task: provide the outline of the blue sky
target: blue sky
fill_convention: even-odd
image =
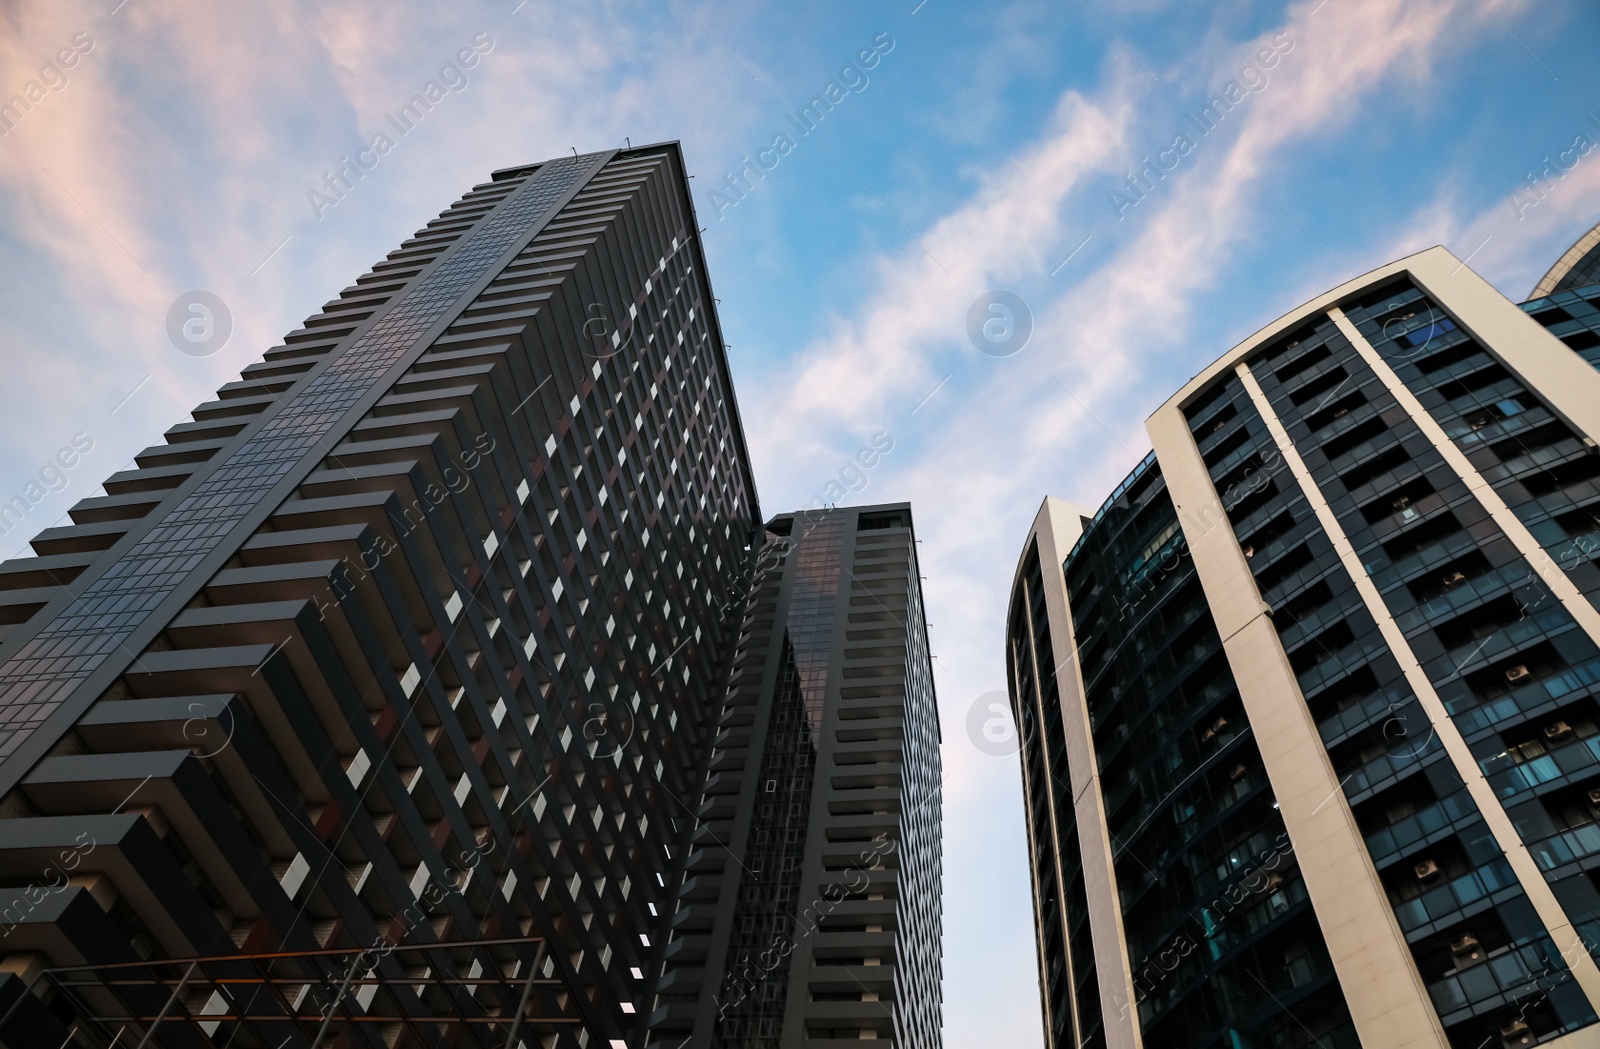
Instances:
[[[1095,506],[1147,449],[1142,419],[1203,365],[1296,303],[1393,258],[1442,243],[1516,300],[1600,214],[1600,152],[1587,155],[1520,207],[1513,194],[1580,135],[1600,136],[1600,11],[1578,0],[1304,0],[1298,4],[1050,1],[958,5],[948,0],[772,5],[715,0],[314,4],[304,1],[3,0],[0,4],[0,97],[46,78],[53,87],[0,140],[0,419],[0,493],[22,492],[57,448],[85,432],[94,448],[1,544],[8,555],[43,528],[472,183],[496,167],[625,142],[683,140],[765,510],[807,504],[876,433],[894,441],[852,502],[912,500],[916,511],[945,737],[945,1017],[948,1044],[1041,1044],[1017,762],[981,753],[966,737],[966,713],[978,696],[1004,686],[1000,626],[1020,540],[1045,493]],[[318,208],[308,194],[465,46],[485,52],[463,81],[336,206]],[[227,347],[209,358],[179,354],[166,335],[168,306],[194,288],[221,296],[235,324]],[[968,336],[968,307],[990,290],[1019,295],[1032,317],[1031,341],[1011,357],[980,353]],[[713,193],[783,131],[794,142],[734,206]],[[837,105],[807,134],[788,122],[833,82]],[[1126,179],[1148,158],[1171,167],[1133,203]],[[1237,102],[1208,132],[1193,121],[1232,81]]]

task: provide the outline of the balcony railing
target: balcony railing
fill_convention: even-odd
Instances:
[[[1492,956],[1472,967],[1458,972],[1430,985],[1428,989],[1437,1011],[1443,1016],[1502,995],[1543,994],[1543,987],[1535,982],[1541,976],[1548,982],[1561,980],[1568,970],[1565,963],[1549,941],[1541,937],[1539,941]]]
[[[1594,736],[1573,742],[1519,764],[1503,767],[1511,758],[1499,754],[1480,763],[1498,797],[1507,798],[1568,775],[1581,774],[1600,763],[1600,736]]]
[[[1427,807],[1366,838],[1367,849],[1375,862],[1445,829],[1460,820],[1478,815],[1478,810],[1463,790]]]
[[[1579,859],[1600,854],[1600,823],[1591,823],[1529,845],[1530,851],[1543,870],[1547,871]]]
[[[1518,884],[1507,862],[1502,858],[1496,858],[1483,866],[1432,889],[1418,897],[1395,906],[1395,915],[1402,930],[1407,932],[1433,922],[1437,922],[1494,893]]]

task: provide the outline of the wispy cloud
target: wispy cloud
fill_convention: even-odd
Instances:
[[[0,142],[1,262],[10,278],[0,295],[0,341],[14,370],[0,393],[0,413],[11,425],[0,463],[8,476],[26,477],[63,437],[82,427],[100,436],[105,473],[122,464],[394,245],[409,230],[395,219],[419,224],[495,167],[583,148],[692,136],[711,142],[738,134],[737,107],[717,105],[718,96],[743,72],[719,66],[720,50],[697,30],[663,13],[637,18],[629,5],[470,4],[446,10],[370,2],[326,11],[298,0],[240,5],[130,3],[111,15],[111,3],[9,4],[0,15],[0,100],[15,92],[81,30],[94,42],[60,90],[51,92]],[[495,48],[469,75],[473,82],[370,173],[350,199],[318,222],[306,192],[377,129],[479,33],[489,33]],[[218,293],[232,308],[235,329],[226,350],[204,360],[182,355],[168,341],[164,317],[174,298],[197,287]],[[37,512],[55,517],[84,492],[70,491]]]
[[[1141,420],[1189,375],[1228,346],[1189,350],[1194,319],[1213,295],[1229,295],[1229,269],[1243,249],[1290,258],[1317,257],[1322,290],[1349,275],[1267,191],[1294,163],[1297,144],[1325,141],[1358,120],[1379,119],[1393,91],[1421,87],[1442,51],[1484,28],[1475,4],[1447,0],[1342,0],[1313,12],[1316,3],[1296,5],[1280,28],[1183,59],[1179,74],[1154,89],[1143,69],[1114,55],[1099,90],[1063,92],[1051,120],[1029,144],[997,162],[971,197],[865,268],[874,277],[870,292],[784,368],[744,393],[761,477],[782,476],[780,502],[804,500],[807,482],[860,433],[888,427],[908,438],[861,499],[910,498],[916,510],[946,733],[948,854],[984,850],[1005,835],[1018,794],[1015,764],[981,754],[964,739],[966,709],[977,696],[998,687],[1005,591],[1025,528],[1046,492],[1095,503],[1147,449]],[[1204,100],[1280,30],[1292,37],[1294,48],[1271,72],[1270,86],[1241,106],[1144,202],[1053,279],[1048,275],[1091,229],[1105,227],[1106,193],[1150,146],[1166,147],[1175,132],[1172,98]],[[1030,347],[1015,359],[982,358],[965,340],[965,308],[984,289],[1010,287],[1032,302],[1037,326]],[[1031,996],[1035,989],[997,988],[994,976],[951,951],[949,972],[968,993]],[[957,378],[912,419],[908,413],[945,375]],[[1352,266],[1383,262],[1358,249],[1344,262]],[[1260,302],[1264,320],[1297,304]],[[953,921],[952,935],[971,938],[975,931]]]
[[[902,43],[871,90],[739,215],[739,233],[712,242],[714,280],[725,290],[731,268],[794,255],[847,288],[818,337],[797,345],[784,330],[760,330],[770,354],[735,352],[734,364],[767,510],[804,503],[866,435],[887,428],[897,441],[858,499],[910,498],[915,503],[946,731],[947,1015],[951,1044],[989,1037],[997,1011],[1017,1016],[1005,1044],[1037,1045],[1032,953],[1015,762],[981,755],[964,740],[966,706],[1001,685],[1000,628],[1018,542],[1045,492],[1094,503],[1144,452],[1143,416],[1230,341],[1347,276],[1441,240],[1518,295],[1587,224],[1600,180],[1600,152],[1588,158],[1520,220],[1504,197],[1485,206],[1477,173],[1436,174],[1430,205],[1392,229],[1362,222],[1374,181],[1354,182],[1315,214],[1294,193],[1307,161],[1434,103],[1433,74],[1491,40],[1542,79],[1508,31],[1544,55],[1513,3],[1470,0],[1300,0],[1269,29],[1241,35],[1238,11],[1154,1],[1089,5],[1139,58],[1069,4],[1077,69],[1057,68],[1048,32],[1062,5],[1020,0],[974,17],[908,1],[881,21]],[[623,142],[684,138],[692,167],[711,175],[764,139],[778,112],[807,96],[862,36],[802,10],[756,12],[724,0],[663,4],[616,0],[574,5],[498,0],[441,7],[364,1],[331,7],[293,0],[241,4],[167,3],[37,0],[0,7],[0,95],[8,95],[81,30],[96,47],[1,144],[0,343],[11,371],[0,395],[9,435],[0,465],[20,485],[72,430],[96,434],[96,474],[110,472],[397,242],[396,216],[419,223],[495,166]],[[495,40],[471,84],[320,223],[304,192],[478,32]],[[1106,195],[1280,30],[1295,44],[1255,92],[1119,223]],[[233,342],[214,358],[183,357],[167,343],[163,318],[174,297],[197,286],[222,294],[236,315]],[[991,288],[1022,294],[1035,316],[1031,345],[1013,358],[986,358],[967,341],[967,306]],[[861,222],[887,250],[833,256],[798,236],[762,243],[782,220],[835,227]],[[904,132],[850,163],[848,179],[829,154],[851,126]],[[831,163],[842,197],[794,219],[799,189]],[[1041,126],[1019,135],[1009,124],[1024,86]],[[919,110],[905,100],[959,73],[961,84]],[[84,493],[72,488],[37,512],[42,523]]]

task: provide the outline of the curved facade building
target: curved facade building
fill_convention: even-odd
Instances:
[[[1518,308],[1440,247],[1352,280],[1272,323],[1199,374],[1147,421],[1154,450],[1094,514],[1048,499],[1029,534],[1016,575],[1007,634],[1009,685],[1021,738],[1048,1046],[1185,1047],[1458,1047],[1595,1044],[1600,1032],[1600,605],[1600,378],[1585,351],[1600,344],[1600,311],[1577,289]]]
[[[1558,293],[1588,286],[1600,282],[1600,225],[1596,225],[1575,242],[1537,284],[1529,297],[1535,300]]]

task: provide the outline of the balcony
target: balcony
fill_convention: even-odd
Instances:
[[[1462,910],[1502,890],[1520,887],[1507,862],[1502,858],[1496,858],[1483,866],[1453,880],[1437,886],[1417,898],[1395,905],[1395,916],[1402,930],[1408,933],[1424,926],[1450,918]],[[1596,827],[1597,839],[1600,839],[1600,827]]]
[[[1379,863],[1425,839],[1450,828],[1459,821],[1478,816],[1478,810],[1464,790],[1422,809],[1386,828],[1366,837],[1367,848],[1375,863]]]
[[[1429,985],[1428,990],[1436,1009],[1442,1018],[1454,1012],[1482,1003],[1499,995],[1513,996],[1530,992],[1536,978],[1543,976],[1557,982],[1568,971],[1565,963],[1547,940],[1541,937],[1540,942],[1516,948],[1504,948],[1481,963]]]
[[[1375,631],[1364,635],[1296,675],[1302,695],[1312,695],[1352,672],[1389,653],[1388,646],[1380,634]]]
[[[1406,744],[1404,748],[1385,753],[1358,767],[1347,775],[1343,782],[1347,798],[1353,798],[1365,791],[1386,783],[1411,767],[1442,746],[1432,732],[1428,731],[1420,741]]]
[[[1527,567],[1519,561],[1463,583],[1396,616],[1396,625],[1410,638],[1418,630],[1455,617],[1473,606],[1514,591],[1529,582]]]
[[[1548,871],[1571,862],[1600,854],[1600,823],[1591,823],[1529,845],[1529,849],[1542,869]]]
[[[1552,701],[1560,701],[1581,690],[1591,690],[1600,680],[1600,660],[1590,660],[1576,667],[1571,667],[1550,675],[1527,681],[1506,695],[1478,704],[1473,696],[1447,698],[1446,704],[1456,724],[1467,737],[1526,712],[1530,712]]]
[[[1393,684],[1322,718],[1318,723],[1319,734],[1329,750],[1353,734],[1369,727],[1379,720],[1397,716],[1405,704],[1416,701],[1403,684]],[[1419,706],[1414,711],[1418,722],[1416,726],[1407,725],[1403,719],[1399,727],[1407,728],[1408,734],[1423,735],[1426,718]],[[1413,727],[1417,729],[1416,733],[1408,733]]]
[[[1584,773],[1600,762],[1600,735],[1575,742],[1507,768],[1504,764],[1511,760],[1508,755],[1497,755],[1479,762],[1499,798],[1507,798],[1566,776]]]

